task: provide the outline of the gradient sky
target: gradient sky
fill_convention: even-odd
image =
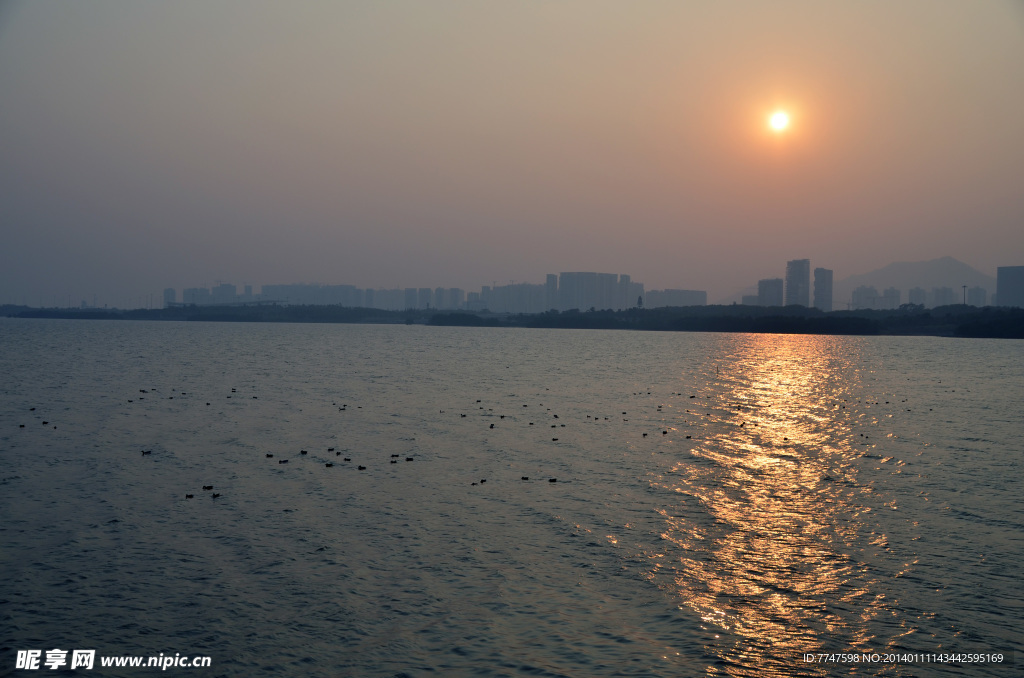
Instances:
[[[888,264],[952,255],[993,276],[998,265],[1024,265],[1024,3],[1007,0],[918,0],[690,2],[645,0],[294,2],[238,0],[0,2],[0,303],[142,305],[165,287],[312,282],[377,287],[459,286],[471,291],[491,282],[543,282],[545,273],[580,270],[628,273],[649,288],[706,289],[714,302],[768,277],[782,276],[787,259],[802,258],[835,270],[836,280]],[[785,134],[770,133],[766,117],[779,106],[789,110],[793,123]]]

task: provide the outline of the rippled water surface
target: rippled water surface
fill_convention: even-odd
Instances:
[[[48,321],[0,319],[0,536],[0,613],[5,630],[2,674],[13,670],[15,649],[95,648],[100,655],[206,654],[214,665],[193,675],[423,676],[1014,675],[1019,666],[807,665],[804,652],[1012,652],[1024,638],[1022,421],[1024,342],[1012,341],[365,326]],[[146,669],[96,670],[91,675],[143,675]]]

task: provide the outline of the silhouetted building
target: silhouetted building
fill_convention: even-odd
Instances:
[[[987,290],[978,286],[967,289],[967,304],[971,306],[982,307],[986,306],[987,300]]]
[[[229,304],[236,302],[237,290],[234,284],[222,283],[213,288],[211,291],[213,303],[218,305]]]
[[[643,284],[633,283],[627,275],[623,282],[617,274],[609,274],[589,272],[563,272],[558,275],[558,310],[578,309],[584,311],[593,308],[599,310],[611,309],[616,310],[629,307],[632,297],[643,295]]]
[[[926,292],[923,288],[915,287],[908,291],[908,303],[922,306],[926,306],[927,296]]]
[[[405,297],[404,310],[409,310],[416,309],[417,306],[418,292],[417,288],[405,288]]]
[[[545,310],[557,309],[559,305],[558,294],[558,276],[555,274],[546,274],[545,291]]]
[[[833,272],[832,270],[819,267],[814,269],[814,307],[823,311],[828,312],[833,311]]]
[[[875,287],[862,285],[852,291],[851,306],[853,310],[864,309],[874,309],[878,308],[880,297]]]
[[[764,279],[758,281],[758,302],[760,306],[782,306],[784,298],[784,281],[781,277],[780,278]]]
[[[800,305],[805,307],[810,305],[810,263],[809,259],[787,261],[785,284],[785,305]]]
[[[897,309],[901,303],[901,291],[891,286],[883,291],[879,308],[890,310]]]
[[[511,285],[487,287],[482,288],[481,298],[486,308],[495,313],[540,313],[550,309],[545,308],[546,290],[546,285],[540,284],[515,283]]]
[[[997,267],[997,289],[996,293],[999,306],[1018,307],[1024,307],[1024,266]]]
[[[191,305],[207,305],[212,303],[212,301],[209,289],[205,288],[185,288],[183,291],[183,303]]]

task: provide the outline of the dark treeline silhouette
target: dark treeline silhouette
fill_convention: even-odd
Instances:
[[[763,307],[736,305],[720,306],[668,307],[654,309],[549,311],[537,314],[494,314],[487,312],[438,312],[430,309],[400,311],[321,305],[267,305],[229,306],[178,306],[162,309],[109,310],[93,309],[37,309],[20,306],[1,306],[0,314],[8,317],[35,318],[239,322],[422,324],[441,326],[508,327],[579,329],[621,329],[661,331],[780,333],[836,335],[914,335],[1007,338],[1024,338],[1024,309],[952,305],[926,310],[920,306],[907,304],[895,310],[822,311],[799,306]]]

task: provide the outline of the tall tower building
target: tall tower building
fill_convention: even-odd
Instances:
[[[997,301],[999,306],[1024,307],[1024,266],[997,267]]]
[[[772,279],[764,279],[758,281],[758,302],[760,306],[782,306],[784,298],[784,282],[782,278],[774,278]]]
[[[558,308],[558,276],[555,274],[546,274],[545,291],[545,306],[546,310],[550,310]]]
[[[805,307],[810,305],[810,259],[800,259],[787,262],[785,282],[785,305],[800,305]]]
[[[831,312],[833,309],[833,272],[832,270],[819,267],[814,269],[814,307],[826,312]]]

